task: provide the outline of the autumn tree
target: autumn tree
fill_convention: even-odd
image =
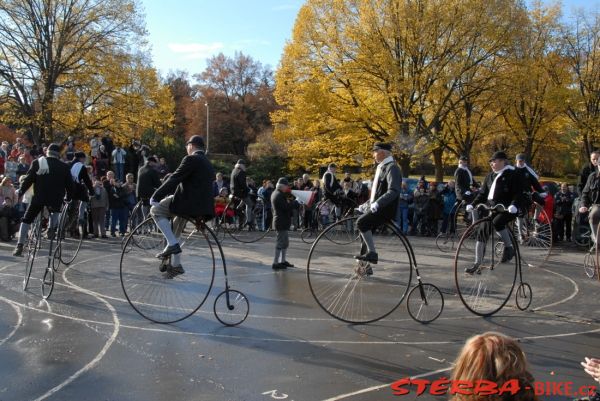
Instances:
[[[564,25],[562,37],[564,45],[564,51],[572,78],[566,112],[579,134],[579,139],[585,152],[585,160],[600,140],[600,13],[597,12],[586,16],[579,12],[573,25]]]
[[[273,98],[273,73],[269,67],[240,52],[236,52],[233,58],[220,54],[209,59],[207,67],[202,73],[195,75],[198,85],[194,88],[197,92],[194,103],[196,110],[196,118],[201,117],[206,121],[206,112],[209,112],[210,151],[214,153],[230,153],[244,156],[250,143],[255,142],[258,135],[272,126],[269,115],[276,107]]]
[[[72,85],[71,77],[84,68],[89,60],[99,60],[120,53],[124,54],[143,37],[144,31],[136,0],[1,0],[0,5],[0,97],[5,108],[3,118],[30,128],[34,141],[39,144],[43,140],[52,140],[55,121],[54,111],[57,93]]]
[[[566,63],[561,54],[560,41],[558,40],[560,9],[558,5],[545,6],[540,2],[535,2],[529,14],[529,21],[523,28],[522,33],[509,56],[511,61],[502,72],[502,85],[495,95],[511,142],[515,151],[525,153],[531,162],[535,160],[541,149],[549,143],[556,143],[554,138],[559,132],[567,93],[564,84],[567,77]]]
[[[443,142],[440,138],[445,120],[457,100],[453,99],[464,76],[485,67],[496,55],[506,51],[523,11],[518,1],[504,0],[487,1],[475,0],[460,1],[356,0],[311,0],[301,9],[295,25],[292,40],[285,49],[280,69],[276,77],[276,98],[283,109],[273,114],[277,138],[289,148],[289,153],[295,155],[297,164],[324,164],[332,160],[345,164],[370,164],[369,150],[372,143],[379,140],[395,140],[400,136],[425,137],[434,148],[428,150],[441,155]],[[401,154],[411,157],[412,148],[400,149]],[[395,141],[399,144],[412,141]]]

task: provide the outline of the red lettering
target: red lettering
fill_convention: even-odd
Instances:
[[[565,395],[564,388],[563,390],[564,383],[562,382],[549,382],[548,385],[549,385],[550,395]]]
[[[406,395],[410,393],[409,389],[404,388],[404,386],[412,384],[411,383],[411,379],[409,378],[403,378],[391,384],[391,388],[393,392],[394,395],[399,396]]]
[[[417,395],[419,396],[425,393],[426,390],[430,383],[430,381],[426,379],[413,379],[411,383],[417,386]]]
[[[450,382],[447,378],[443,377],[431,383],[430,394],[433,395],[445,395],[448,391],[448,386]],[[451,384],[454,385],[454,383]]]
[[[498,394],[501,396],[506,393],[511,393],[509,394],[514,395],[516,394],[521,390],[519,382],[517,379],[513,379],[506,381],[499,389],[499,390]]]
[[[583,385],[585,386],[580,387],[578,396],[591,396],[594,394],[595,390],[595,386],[589,386]]]
[[[472,388],[473,390],[473,383],[472,381],[462,380],[456,380],[451,383],[451,387],[450,391],[451,395],[459,394],[464,395],[472,395],[473,393]]]
[[[564,385],[565,396],[566,395],[570,397],[573,397],[573,383],[571,382],[565,382]]]
[[[498,387],[497,383],[487,380],[477,380],[475,386],[474,393],[475,395],[484,396],[493,395],[498,393]]]
[[[534,385],[534,391],[535,395],[540,396],[544,395],[546,394],[545,387],[545,383],[543,382],[535,382]]]

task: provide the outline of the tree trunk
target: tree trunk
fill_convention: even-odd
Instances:
[[[436,182],[443,182],[444,177],[443,164],[442,155],[443,157],[443,147],[438,147],[432,151],[434,161],[435,171],[435,176]]]

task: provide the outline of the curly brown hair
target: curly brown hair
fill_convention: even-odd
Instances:
[[[506,400],[517,401],[537,401],[538,399],[533,390],[534,384],[534,379],[532,375],[527,369],[527,363],[525,355],[516,340],[497,332],[487,332],[468,339],[457,357],[452,375],[452,381],[465,380],[471,382],[479,380],[486,380],[496,383],[500,389],[506,382],[514,379],[518,380],[520,391],[516,394],[506,393],[502,395],[481,395],[475,394],[471,395],[457,394],[450,397],[452,401],[502,401]]]

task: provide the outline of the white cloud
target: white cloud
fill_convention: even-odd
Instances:
[[[171,43],[167,45],[172,52],[183,55],[183,59],[202,59],[209,58],[219,51],[224,49],[223,43],[219,42],[207,44],[197,43]]]

